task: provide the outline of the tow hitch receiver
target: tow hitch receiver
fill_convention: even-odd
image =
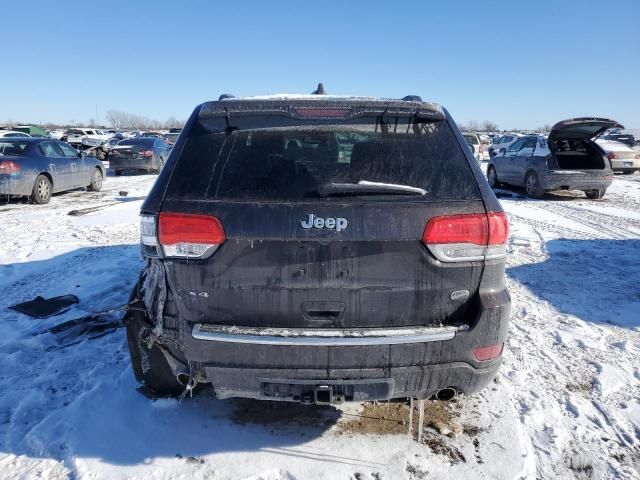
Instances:
[[[318,386],[315,390],[315,404],[329,404],[333,403],[333,391],[331,387],[327,385]]]
[[[280,400],[297,401],[303,403],[324,405],[341,403],[347,401],[365,401],[372,398],[381,399],[385,398],[390,399],[394,390],[394,383],[392,379],[375,379],[322,381],[293,379],[295,380],[273,380],[263,381],[261,386],[262,398],[272,400]]]

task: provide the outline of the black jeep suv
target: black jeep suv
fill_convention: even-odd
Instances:
[[[157,394],[174,394],[202,383],[211,383],[218,398],[238,397],[320,403],[390,399],[404,397],[448,399],[457,394],[477,392],[493,378],[499,368],[511,303],[504,281],[508,220],[451,116],[440,106],[413,96],[400,100],[318,95],[236,98],[227,95],[196,107],[141,210],[141,242],[146,265],[134,290],[125,320],[134,372],[138,381]]]

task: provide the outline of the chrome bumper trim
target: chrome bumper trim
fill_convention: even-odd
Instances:
[[[196,324],[192,331],[193,339],[220,342],[267,345],[312,346],[354,346],[406,344],[443,341],[453,339],[458,332],[469,328],[465,326],[388,328],[352,329],[296,329],[278,328],[234,327],[204,324]]]

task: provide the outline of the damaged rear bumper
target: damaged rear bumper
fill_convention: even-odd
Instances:
[[[218,399],[239,397],[277,401],[290,401],[308,403],[336,403],[344,401],[354,401],[358,402],[410,397],[421,398],[430,398],[445,388],[453,388],[456,392],[469,394],[481,390],[495,377],[500,365],[499,361],[485,368],[475,368],[463,362],[454,362],[446,364],[381,368],[335,369],[269,369],[220,367],[211,365],[205,365],[206,378],[213,384]]]
[[[367,332],[331,331],[314,332],[309,330],[280,332],[276,329],[237,329],[212,325],[196,324],[184,338],[184,353],[187,360],[196,364],[205,381],[212,384],[218,398],[240,397],[260,399],[322,403],[346,401],[384,400],[404,397],[430,398],[441,390],[451,388],[457,392],[469,394],[479,391],[493,379],[499,369],[501,357],[479,362],[473,355],[474,348],[503,343],[507,334],[510,303],[508,292],[504,291],[482,295],[480,314],[469,326],[432,328],[391,329],[380,335],[381,330],[371,329]]]

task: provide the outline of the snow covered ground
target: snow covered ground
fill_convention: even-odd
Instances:
[[[512,223],[507,281],[513,300],[512,325],[503,367],[495,383],[478,395],[459,399],[448,411],[450,424],[463,426],[461,435],[448,437],[428,429],[426,443],[419,444],[404,435],[362,433],[344,427],[348,422],[364,421],[360,404],[339,409],[285,405],[279,408],[253,401],[217,400],[206,390],[179,405],[175,400],[150,400],[136,391],[123,329],[101,336],[75,327],[55,334],[48,330],[57,324],[123,305],[141,266],[138,245],[138,210],[155,177],[151,176],[107,177],[102,193],[76,192],[54,196],[49,205],[39,206],[18,201],[0,202],[0,478],[93,479],[155,478],[236,479],[395,479],[466,478],[640,478],[640,175],[617,177],[603,200],[591,201],[578,194],[549,195],[543,200],[528,200],[516,191],[497,191]],[[41,295],[46,297],[74,293],[81,301],[65,314],[39,321],[5,308],[9,305]],[[428,404],[427,421],[443,413],[437,405]],[[102,317],[117,320],[120,311]],[[68,215],[74,209],[85,215]]]

